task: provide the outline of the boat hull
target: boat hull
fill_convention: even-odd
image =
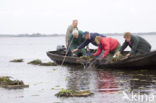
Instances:
[[[134,56],[127,59],[116,62],[110,63],[108,63],[104,61],[100,61],[100,63],[97,59],[95,66],[96,65],[97,68],[124,68],[124,69],[129,68],[141,68],[139,69],[146,68],[156,68],[156,51],[155,51],[148,53],[149,54]],[[68,56],[66,57],[62,55],[60,55],[56,52],[58,51],[49,51],[48,53],[47,51],[47,56],[52,60],[59,64],[61,64],[62,63],[64,58],[65,58],[64,63],[64,64],[77,65],[83,64],[84,65],[89,65],[91,61],[83,60],[78,57],[74,57]]]

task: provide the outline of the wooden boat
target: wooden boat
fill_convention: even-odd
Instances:
[[[132,56],[126,59],[117,61],[118,62],[108,62],[105,60],[100,61],[97,59],[95,64],[97,68],[139,68],[141,69],[146,68],[150,69],[148,68],[156,68],[156,51],[153,51],[144,55],[142,55]],[[64,61],[64,64],[77,65],[83,64],[84,65],[88,65],[92,62],[91,61],[84,59],[80,59],[79,57],[75,57],[67,56]],[[47,54],[48,57],[52,60],[59,64],[61,64],[64,58],[65,53],[61,53],[57,51],[48,51]],[[123,53],[125,54],[128,52]]]

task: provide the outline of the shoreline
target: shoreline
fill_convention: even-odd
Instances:
[[[10,34],[0,34],[0,37],[61,37],[66,35],[64,34],[52,34],[48,35],[40,34],[16,34],[18,35]],[[139,32],[140,33],[133,33],[131,34],[138,35],[156,35],[156,32],[147,32],[143,33]],[[105,34],[107,36],[121,36],[125,33],[102,33]]]

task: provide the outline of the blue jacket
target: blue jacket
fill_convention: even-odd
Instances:
[[[95,41],[96,36],[107,37],[102,34],[96,33],[90,33],[90,39],[86,40],[81,44],[78,46],[78,49],[81,49],[88,45],[90,43],[91,43],[96,46],[98,46]]]

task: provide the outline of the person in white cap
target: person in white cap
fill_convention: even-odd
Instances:
[[[85,41],[85,39],[83,37],[83,32],[79,30],[74,29],[70,36],[69,35],[68,42],[69,50],[71,51],[77,48],[81,43]],[[71,54],[71,55],[75,55],[78,56],[80,52],[82,55],[86,55],[86,50],[84,49],[82,49],[78,51]]]

